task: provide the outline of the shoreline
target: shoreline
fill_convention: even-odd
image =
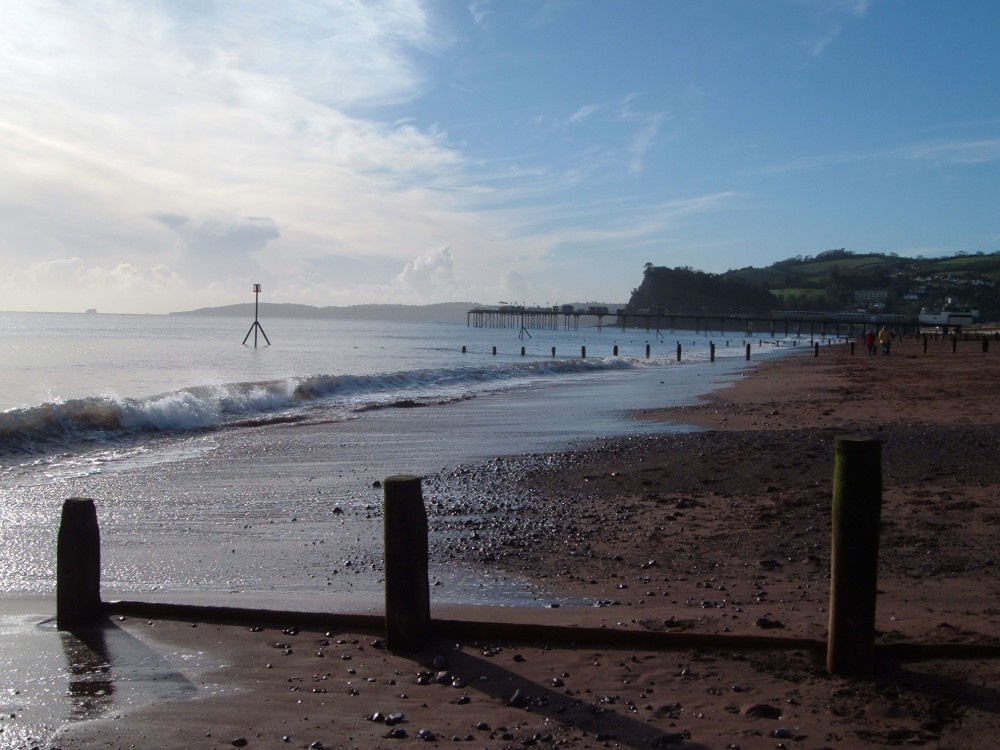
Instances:
[[[446,609],[451,613],[598,627],[705,633],[764,633],[818,639],[825,633],[832,438],[849,431],[879,434],[884,441],[884,524],[877,624],[880,642],[997,643],[1000,611],[991,605],[1000,591],[995,544],[1000,518],[1000,422],[995,405],[1000,391],[1000,354],[951,353],[944,343],[925,356],[904,339],[889,357],[846,356],[846,346],[770,359],[730,386],[689,407],[644,410],[637,418],[692,423],[703,431],[602,439],[581,450],[492,461],[429,478],[426,497],[442,485],[489,481],[499,495],[516,490],[483,525],[507,524],[486,545],[466,547],[478,561],[529,577],[550,591],[600,601],[603,607]],[[885,663],[871,683],[829,678],[806,652],[730,653],[700,649],[660,652],[544,644],[433,642],[419,654],[403,656],[382,652],[370,634],[296,631],[293,624],[250,627],[130,619],[113,625],[172,661],[193,653],[209,654],[217,666],[190,677],[203,697],[194,701],[168,701],[70,728],[57,737],[60,747],[229,747],[241,737],[249,748],[288,742],[293,747],[388,747],[425,729],[460,747],[507,747],[513,744],[631,747],[650,746],[772,748],[783,739],[802,747],[853,748],[865,743],[917,742],[930,747],[989,747],[1000,728],[1000,665],[990,660]],[[399,711],[407,715],[398,725],[369,719]]]

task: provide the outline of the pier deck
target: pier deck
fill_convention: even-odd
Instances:
[[[467,314],[467,326],[481,328],[519,328],[522,336],[529,330],[579,330],[582,318],[593,319],[593,326],[599,330],[606,326],[604,318],[612,318],[613,326],[624,331],[630,328],[659,333],[664,330],[691,330],[713,334],[767,335],[772,338],[779,336],[842,337],[853,338],[872,328],[878,329],[885,325],[901,333],[916,333],[919,327],[917,315],[853,313],[788,313],[777,311],[761,314],[674,313],[641,311],[590,312],[586,310],[565,311],[553,309],[502,306],[470,309]]]

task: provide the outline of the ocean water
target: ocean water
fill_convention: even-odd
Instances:
[[[163,698],[194,694],[178,668],[116,628],[105,629],[102,648],[54,628],[55,551],[61,506],[66,497],[93,497],[102,531],[102,597],[321,611],[381,611],[381,491],[374,483],[399,472],[424,475],[431,533],[432,604],[588,606],[461,559],[462,514],[490,521],[483,504],[503,506],[505,488],[489,482],[464,496],[462,466],[492,468],[512,455],[562,450],[600,438],[687,427],[638,421],[631,416],[635,409],[683,404],[730,381],[761,358],[793,350],[754,342],[749,365],[739,334],[621,330],[535,331],[521,339],[517,330],[438,325],[282,319],[260,321],[272,345],[242,345],[252,321],[237,318],[0,313],[0,657],[3,748],[46,746],[62,726]],[[717,362],[709,362],[709,341],[716,343]]]
[[[517,330],[438,325],[277,318],[260,320],[272,345],[242,343],[253,321],[218,317],[0,313],[0,558],[0,594],[45,595],[54,591],[55,541],[62,500],[76,495],[95,498],[102,530],[103,584],[106,598],[145,596],[175,600],[205,599],[243,605],[315,606],[315,597],[375,605],[380,595],[381,494],[374,483],[394,473],[427,474],[504,455],[563,449],[598,437],[685,426],[641,424],[630,417],[631,409],[686,403],[734,377],[747,365],[743,338],[735,334],[582,328],[577,331],[533,331],[521,338]],[[444,601],[533,601],[540,597],[520,582],[453,563],[437,563],[435,596]],[[754,343],[753,360],[789,350]],[[716,362],[709,362],[709,341],[716,344]]]

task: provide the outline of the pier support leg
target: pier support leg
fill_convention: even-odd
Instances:
[[[875,438],[854,436],[835,437],[835,460],[832,513],[831,577],[827,669],[833,675],[867,678],[874,672],[874,651],[878,550],[882,495],[881,458],[881,441]]]
[[[100,586],[100,536],[95,504],[91,498],[68,498],[63,504],[57,543],[56,619],[58,630],[70,630],[92,626],[99,619],[101,611]]]
[[[385,609],[386,643],[388,649],[395,652],[419,651],[428,637],[430,629],[430,614],[428,568],[428,523],[422,496],[420,477],[408,475],[399,475],[386,478],[384,482]]]

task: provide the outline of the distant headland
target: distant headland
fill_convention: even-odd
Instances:
[[[268,303],[260,302],[259,313],[262,318],[269,317],[367,320],[393,322],[450,323],[466,323],[466,312],[477,304],[469,302],[458,302],[423,305],[379,304],[365,304],[340,307],[334,306],[319,307],[292,303]],[[254,303],[250,302],[216,307],[210,307],[187,311],[169,313],[172,315],[254,317]]]

